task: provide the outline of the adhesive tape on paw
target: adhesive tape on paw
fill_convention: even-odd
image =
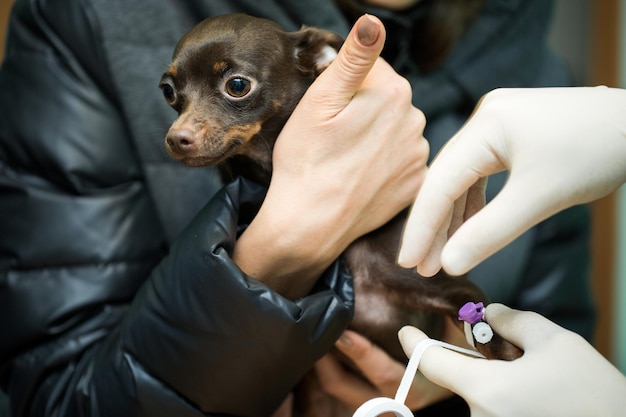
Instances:
[[[467,342],[471,347],[476,348],[471,324],[467,322],[464,322],[464,331],[465,337]]]
[[[406,405],[392,399],[384,397],[378,397],[367,401],[358,408],[353,415],[353,417],[375,417],[385,413],[393,413],[398,417],[412,417],[414,416],[411,410]]]

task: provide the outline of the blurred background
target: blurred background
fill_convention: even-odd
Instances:
[[[556,0],[556,9],[549,42],[569,64],[578,85],[603,85],[626,88],[626,0]],[[593,221],[592,253],[593,271],[593,284],[598,310],[598,323],[594,343],[597,349],[626,374],[626,186],[616,192],[592,205]]]
[[[553,25],[550,36],[550,43],[569,65],[578,85],[603,85],[626,88],[626,0],[557,0]],[[598,326],[594,341],[596,348],[626,374],[626,187],[593,204],[593,284],[598,307]],[[0,57],[3,56],[7,20],[14,0],[0,0]],[[0,417],[2,417],[2,400],[0,395]]]

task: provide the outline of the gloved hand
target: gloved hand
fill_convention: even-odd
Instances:
[[[524,349],[525,353],[520,359],[510,362],[472,358],[437,346],[429,347],[422,356],[419,369],[428,379],[459,394],[468,402],[473,417],[492,416],[549,416],[553,417],[596,416],[623,416],[626,409],[626,378],[580,336],[562,328],[536,313],[516,311],[499,304],[490,304],[485,310],[485,320],[503,337]],[[414,327],[404,327],[398,334],[405,352],[409,355],[420,341],[426,339],[426,335]]]
[[[582,88],[503,89],[490,92],[485,96],[468,122],[445,146],[432,164],[408,219],[398,260],[405,267],[416,266],[423,276],[432,276],[443,266],[446,271],[455,275],[462,274],[513,240],[532,226],[563,209],[602,197],[619,187],[626,178],[626,90],[602,87]],[[484,190],[487,176],[505,170],[510,170],[509,180],[499,194],[485,207]]]

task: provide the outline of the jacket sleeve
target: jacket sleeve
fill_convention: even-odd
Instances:
[[[169,250],[114,93],[107,78],[97,39],[77,1],[66,2],[59,21],[48,20],[46,7],[61,7],[51,2],[18,1],[14,9],[6,58],[0,72],[0,241],[0,385],[9,396],[13,416],[125,416],[268,415],[318,357],[329,348],[351,317],[352,295],[349,278],[339,263],[330,268],[311,296],[292,303],[238,270],[228,257],[237,236],[262,199],[263,191],[242,181],[229,185],[205,206]]]
[[[234,245],[239,216],[253,212],[264,195],[263,191],[238,181],[217,196],[186,230],[137,297],[122,326],[122,343],[125,350],[156,377],[187,393],[186,397],[207,411],[244,415],[268,415],[317,359],[329,349],[351,319],[352,291],[346,271],[337,263],[322,277],[312,295],[294,302],[284,299],[259,282],[244,276],[228,256]]]

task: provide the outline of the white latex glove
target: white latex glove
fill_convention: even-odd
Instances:
[[[405,267],[415,266],[423,276],[432,276],[443,266],[446,271],[456,275],[464,273],[539,222],[568,207],[603,197],[623,184],[626,179],[626,90],[601,87],[581,87],[577,88],[506,89],[492,91],[481,100],[474,114],[466,124],[444,147],[431,166],[408,219],[398,260]],[[484,189],[487,176],[505,170],[510,171],[509,179],[499,194],[485,207]]]
[[[437,346],[429,347],[422,356],[419,369],[428,379],[462,396],[469,404],[472,417],[493,416],[515,417],[528,416],[572,417],[579,416],[623,416],[626,411],[626,378],[580,336],[562,328],[537,313],[516,311],[499,304],[491,304],[486,308],[485,319],[502,336],[524,349],[525,353],[520,359],[510,362],[472,358]],[[414,327],[406,327],[400,330],[399,337],[405,352],[410,356],[415,346],[427,336]]]

